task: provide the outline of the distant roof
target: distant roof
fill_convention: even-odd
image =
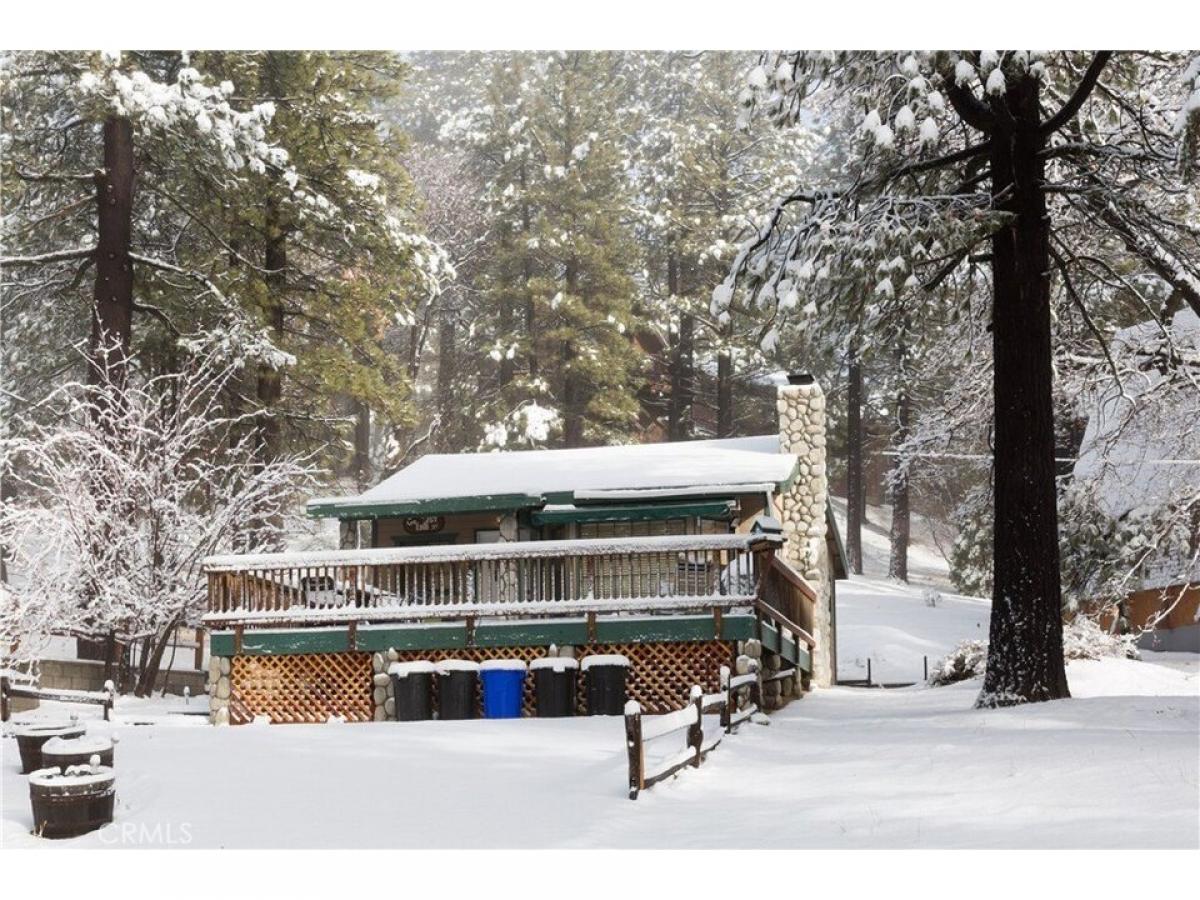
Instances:
[[[1140,374],[1126,378],[1123,392],[1114,385],[1093,399],[1089,419],[1074,468],[1075,478],[1092,481],[1100,507],[1112,517],[1149,512],[1196,485],[1200,479],[1200,431],[1188,417],[1188,401],[1195,396],[1189,383],[1179,394],[1161,391],[1162,376],[1154,366],[1146,365]],[[1143,323],[1118,331],[1113,337],[1111,351],[1118,360],[1165,350],[1166,342],[1162,326],[1155,323]],[[1176,351],[1193,364],[1200,362],[1200,318],[1188,307],[1175,314],[1167,330]]]
[[[309,500],[310,515],[344,518],[539,507],[547,503],[623,501],[726,495],[774,490],[790,481],[798,465],[795,455],[780,453],[778,434],[751,437],[554,450],[426,455],[360,495]]]

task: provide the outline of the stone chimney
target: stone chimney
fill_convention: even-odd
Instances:
[[[779,386],[777,394],[781,452],[796,454],[799,461],[796,479],[780,497],[780,510],[785,540],[780,552],[785,560],[808,580],[818,595],[813,621],[813,636],[817,645],[813,653],[812,681],[821,686],[831,685],[834,679],[834,654],[831,604],[831,562],[826,551],[826,506],[828,499],[826,468],[826,414],[824,393],[811,375],[788,375],[788,384]]]

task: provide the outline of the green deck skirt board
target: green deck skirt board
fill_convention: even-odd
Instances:
[[[707,641],[717,637],[712,616],[662,616],[658,617],[612,617],[597,619],[595,640],[599,643],[680,642]],[[484,622],[476,626],[474,646],[513,646],[584,645],[588,643],[588,627],[585,619],[558,620],[546,619],[515,622]],[[458,649],[468,646],[465,623],[429,625],[391,625],[361,626],[356,631],[356,650],[374,652],[386,650]],[[345,652],[349,649],[349,633],[345,626],[332,628],[292,629],[244,629],[242,640],[242,655],[274,655]],[[722,618],[720,638],[726,640],[748,640],[755,635],[755,617],[744,613],[727,613]],[[234,631],[213,631],[210,636],[212,656],[234,656]]]
[[[681,503],[646,503],[642,504],[582,505],[567,509],[545,509],[533,512],[530,517],[533,524],[539,526],[569,523],[586,523],[640,521],[653,521],[693,517],[728,520],[732,516],[730,500],[713,500],[701,502]]]

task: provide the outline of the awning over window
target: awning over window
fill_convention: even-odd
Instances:
[[[611,505],[559,505],[547,506],[531,513],[531,522],[536,526],[572,523],[647,521],[697,517],[702,518],[728,520],[733,517],[732,500],[706,500],[682,503],[629,504]]]

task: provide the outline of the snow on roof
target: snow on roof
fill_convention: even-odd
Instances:
[[[1156,391],[1163,377],[1151,367],[1137,378],[1125,378],[1124,395],[1114,387],[1095,400],[1073,472],[1078,480],[1094,480],[1100,508],[1113,517],[1150,512],[1181,491],[1200,482],[1200,431],[1173,394]],[[1115,333],[1111,350],[1116,357],[1155,349],[1163,344],[1162,328],[1153,323],[1142,323]],[[1200,358],[1200,318],[1188,307],[1174,315],[1169,331],[1176,350],[1186,356]]]
[[[615,499],[604,492],[643,492],[642,498],[696,494],[698,489],[735,492],[776,486],[790,479],[798,463],[794,455],[780,453],[778,434],[751,437],[554,450],[426,455],[359,496],[309,500],[309,506],[384,506],[460,498],[508,497],[525,499],[517,505],[541,505],[550,494]]]

